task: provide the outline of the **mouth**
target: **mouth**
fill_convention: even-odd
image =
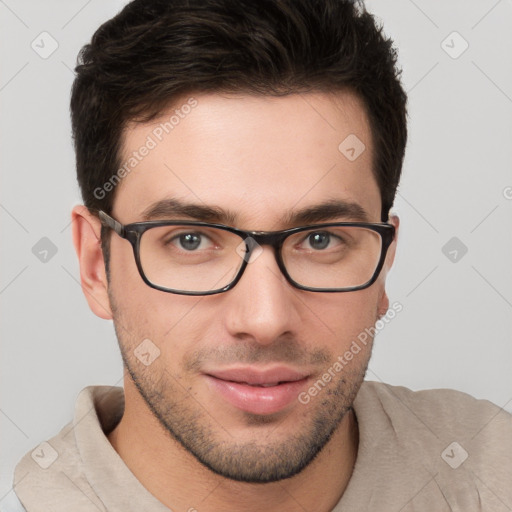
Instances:
[[[281,366],[265,369],[260,369],[253,367],[241,367],[222,370],[213,370],[204,374],[212,391],[233,406],[242,411],[254,414],[263,415],[273,414],[282,411],[297,401],[297,397],[309,379],[309,374]]]

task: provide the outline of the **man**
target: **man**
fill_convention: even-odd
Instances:
[[[73,238],[80,264],[82,287],[92,311],[101,318],[113,319],[125,368],[124,389],[96,386],[83,389],[77,400],[74,420],[35,453],[28,453],[15,468],[15,492],[26,511],[159,510],[192,511],[511,510],[512,417],[492,404],[449,390],[413,392],[408,389],[363,381],[372,348],[375,325],[400,310],[388,300],[384,283],[396,250],[399,221],[390,212],[400,175],[406,140],[406,98],[399,81],[394,48],[362,6],[343,0],[189,0],[136,0],[100,28],[81,54],[71,101],[78,178],[85,204],[73,209]]]

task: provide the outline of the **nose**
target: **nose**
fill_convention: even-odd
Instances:
[[[262,246],[259,255],[253,254],[241,278],[234,288],[224,294],[225,298],[229,303],[226,309],[226,327],[232,336],[241,339],[251,339],[262,345],[271,344],[284,335],[289,335],[298,329],[300,316],[298,310],[299,300],[297,296],[300,291],[293,288],[287,281],[278,266],[272,248],[268,246]]]

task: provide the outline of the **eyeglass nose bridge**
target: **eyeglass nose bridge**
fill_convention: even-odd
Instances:
[[[262,246],[267,245],[271,246],[273,248],[279,267],[281,267],[281,263],[279,253],[283,243],[288,234],[284,233],[271,233],[260,231],[254,232],[244,232],[245,238],[243,238],[243,244],[245,244],[245,251],[243,255],[241,255],[246,263],[250,263],[253,255],[257,252],[262,252]]]
[[[245,237],[242,242],[245,246],[245,251],[239,254],[243,260],[239,273],[235,281],[232,285],[233,286],[241,279],[247,268],[248,264],[253,262],[263,251],[262,246],[270,246],[274,252],[274,257],[280,271],[287,281],[294,286],[294,282],[289,275],[284,263],[280,252],[285,239],[290,234],[279,232],[270,232],[259,231],[255,232],[244,232]]]

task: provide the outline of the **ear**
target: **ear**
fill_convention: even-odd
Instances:
[[[81,286],[90,308],[98,317],[109,320],[113,318],[108,295],[108,284],[106,275],[100,236],[101,228],[100,220],[96,217],[82,204],[73,208],[72,213],[72,226],[73,242],[79,261]]]
[[[395,227],[395,236],[390,246],[386,255],[386,259],[381,274],[380,278],[383,282],[382,291],[378,304],[378,309],[377,314],[378,318],[384,316],[389,308],[389,300],[385,288],[385,282],[386,276],[392,265],[395,258],[398,236],[400,222],[399,217],[395,215],[391,215],[388,222]]]
[[[384,267],[385,274],[389,271],[394,261],[396,252],[399,230],[400,220],[398,216],[393,214],[389,218],[388,222],[395,227],[395,235],[393,240],[388,250]]]

